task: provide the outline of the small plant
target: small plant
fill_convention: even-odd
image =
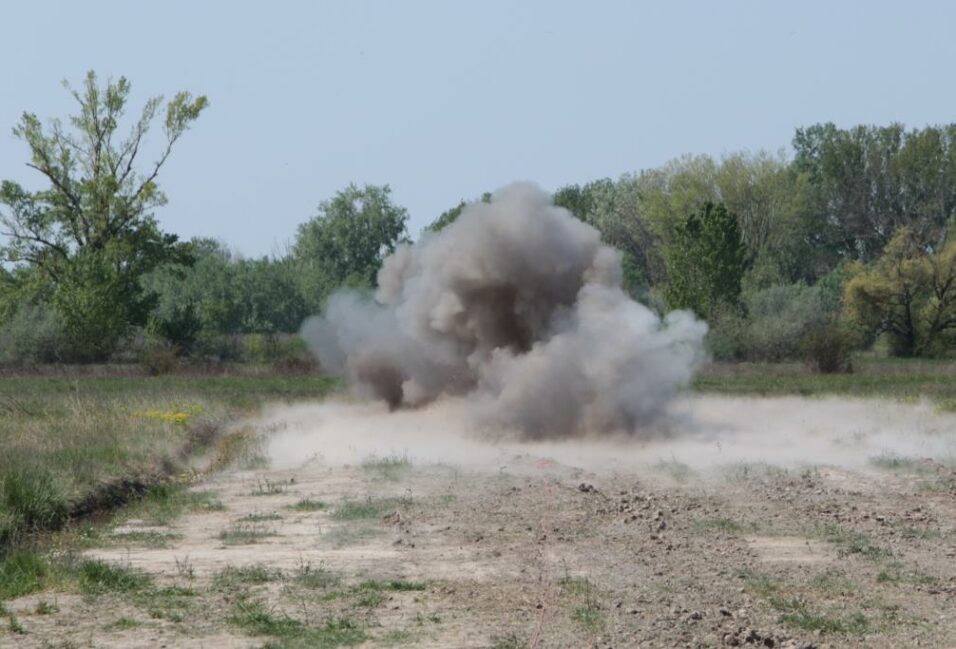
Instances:
[[[44,581],[50,571],[50,566],[42,556],[33,551],[27,550],[15,550],[0,559],[0,601],[17,597],[41,590]]]
[[[54,602],[50,602],[46,600],[39,600],[36,605],[34,611],[38,615],[47,615],[59,612],[59,606]]]
[[[407,456],[390,455],[382,458],[371,456],[362,462],[362,468],[376,479],[388,481],[397,481],[404,477],[412,469],[412,464]]]
[[[275,513],[251,513],[239,519],[244,522],[261,522],[281,520],[281,516]]]
[[[178,557],[174,557],[175,566],[179,577],[191,580],[195,578],[195,573],[194,568],[188,556],[185,556],[181,561]]]
[[[267,479],[257,479],[256,484],[252,490],[251,495],[258,496],[265,496],[282,494],[286,492],[287,488],[287,483],[276,481],[272,481],[266,478]]]
[[[247,566],[239,567],[228,566],[215,575],[214,582],[215,586],[221,589],[231,589],[239,586],[263,584],[282,578],[282,571],[258,564]]]
[[[296,583],[304,588],[315,589],[324,589],[336,586],[341,582],[340,577],[331,572],[320,567],[314,567],[309,563],[300,563],[297,567],[293,578]]]
[[[220,532],[219,537],[226,545],[230,545],[253,544],[264,538],[271,536],[275,536],[276,531],[257,524],[235,523],[231,527]]]
[[[152,581],[148,575],[133,570],[129,568],[113,565],[97,560],[84,560],[79,567],[79,576],[81,589],[86,593],[99,594],[111,592],[116,593],[126,593],[141,590],[149,586]]]
[[[296,511],[307,512],[321,511],[327,508],[327,505],[321,501],[307,498],[301,500],[290,506],[290,508]]]

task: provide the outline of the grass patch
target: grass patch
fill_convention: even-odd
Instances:
[[[780,621],[788,626],[808,632],[847,634],[859,635],[865,633],[869,627],[869,620],[862,612],[858,611],[840,616],[819,613],[811,610],[805,600],[797,598],[770,597],[769,602],[771,607],[781,613]]]
[[[332,572],[320,567],[315,567],[308,563],[303,563],[298,566],[293,576],[294,582],[301,587],[311,589],[324,589],[337,586],[341,583],[341,578]]]
[[[882,584],[892,584],[894,585],[903,583],[921,585],[932,585],[938,583],[938,578],[921,572],[917,570],[906,571],[900,561],[892,561],[882,568],[876,578],[876,582]]]
[[[283,494],[288,490],[288,483],[281,481],[275,481],[267,479],[257,479],[255,484],[251,490],[250,495],[257,496],[267,496]]]
[[[743,569],[737,572],[737,577],[744,581],[748,589],[757,594],[764,597],[768,597],[776,593],[779,588],[779,579],[771,575],[747,569]]]
[[[251,413],[265,402],[278,400],[315,399],[340,387],[340,381],[307,375],[285,376],[244,368],[224,376],[178,375],[147,377],[130,368],[85,366],[81,368],[41,368],[15,376],[6,375],[0,383],[0,521],[0,549],[21,545],[21,540],[39,530],[59,528],[73,512],[88,513],[122,505],[127,498],[102,493],[104,485],[121,485],[125,481],[148,481],[173,475],[188,468],[189,457],[208,449],[227,460],[233,453],[226,447],[237,442],[232,434],[220,434],[223,423]],[[179,508],[160,501],[170,494],[148,494],[160,522],[170,519]],[[152,416],[156,413],[172,413],[186,416]]]
[[[229,621],[249,635],[258,636],[272,636],[276,639],[263,645],[263,649],[301,649],[346,646],[353,646],[363,642],[369,637],[362,626],[348,618],[331,619],[318,627],[311,627],[298,620],[283,614],[276,613],[257,600],[240,599],[235,605]]]
[[[78,567],[78,574],[80,587],[83,592],[91,594],[118,593],[129,593],[142,590],[150,586],[151,578],[145,574],[126,567],[111,564],[97,560],[84,560]]]
[[[130,532],[115,533],[107,537],[110,543],[114,545],[128,545],[152,548],[164,548],[168,547],[170,542],[182,539],[182,535],[174,533],[161,532],[157,531],[128,531]]]
[[[228,566],[216,573],[213,582],[215,587],[221,589],[236,589],[244,586],[268,583],[283,578],[280,570],[270,568],[261,564],[240,567]]]
[[[364,500],[359,501],[351,500],[346,500],[334,509],[331,514],[332,519],[340,521],[373,520],[381,518],[393,505],[393,501],[382,499],[373,499],[369,497]]]
[[[374,479],[385,481],[398,481],[406,476],[412,470],[412,464],[406,455],[391,455],[384,457],[371,456],[363,461],[361,465],[364,471]]]
[[[219,533],[218,537],[225,545],[233,545],[254,544],[265,538],[276,535],[276,531],[263,525],[238,522]]]
[[[854,555],[858,555],[870,560],[877,560],[891,556],[891,552],[875,543],[872,538],[865,534],[844,529],[835,525],[825,525],[819,532],[819,536],[836,547],[838,554],[843,557]]]
[[[25,549],[12,551],[0,559],[0,601],[11,599],[41,590],[50,572],[50,566],[44,557],[34,551]]]
[[[302,512],[311,512],[325,510],[328,506],[322,501],[307,498],[299,501],[289,506],[290,509]]]
[[[121,617],[102,627],[107,631],[119,631],[128,630],[140,627],[142,623],[131,618],[125,617]]]

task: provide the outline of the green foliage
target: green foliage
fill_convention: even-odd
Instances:
[[[319,215],[300,226],[293,247],[292,254],[301,283],[301,290],[313,312],[318,311],[328,293],[341,286],[373,287],[379,269],[385,256],[393,251],[397,244],[406,240],[406,223],[408,216],[406,209],[393,203],[389,186],[365,185],[361,188],[353,183],[330,199],[319,204]]]
[[[457,220],[467,204],[463,199],[457,205],[445,211],[429,225],[425,229],[426,232],[437,232],[441,230]],[[486,191],[481,197],[481,201],[487,203],[491,202],[492,194]]]
[[[131,87],[125,77],[101,87],[91,70],[79,91],[66,86],[79,105],[79,112],[69,118],[69,129],[56,119],[45,128],[35,114],[25,112],[13,133],[27,144],[31,153],[28,166],[39,172],[50,186],[34,193],[9,180],[0,184],[0,204],[9,208],[0,217],[8,241],[0,249],[3,261],[36,270],[46,283],[76,360],[100,360],[107,356],[130,325],[144,324],[152,299],[139,285],[141,275],[168,261],[188,262],[188,254],[175,236],[161,233],[151,211],[167,202],[155,180],[176,142],[205,108],[208,100],[180,92],[167,104],[163,124],[165,143],[158,160],[139,173],[137,159],[163,98],[150,98],[125,141],[118,136]]]
[[[901,228],[894,236],[879,259],[867,267],[858,261],[848,269],[850,277],[845,289],[844,298],[851,321],[870,334],[886,334],[890,339],[895,353],[902,356],[926,356],[938,354],[951,347],[956,329],[956,240],[947,241],[938,251],[929,251],[923,246],[917,233],[908,228]]]
[[[152,583],[148,575],[123,566],[113,565],[102,561],[89,559],[79,564],[78,573],[81,591],[92,594],[117,593],[129,593],[144,589]]]
[[[667,262],[668,282],[664,293],[671,308],[690,309],[700,316],[707,317],[719,307],[736,305],[739,297],[744,270],[745,250],[741,240],[736,216],[722,204],[707,203],[675,226],[672,242],[664,249]]]
[[[939,246],[945,237],[947,222],[956,209],[956,124],[906,131],[903,125],[896,123],[886,126],[857,126],[850,129],[840,129],[830,122],[797,129],[793,142],[795,153],[793,169],[808,178],[811,190],[810,203],[805,217],[816,248],[823,251],[833,259],[853,259],[870,262],[878,258],[898,227],[906,225],[923,245]]]
[[[6,599],[11,599],[35,592],[42,589],[44,580],[50,572],[49,566],[45,559],[34,551],[23,549],[17,549],[0,556],[0,602]]]

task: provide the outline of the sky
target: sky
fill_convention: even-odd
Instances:
[[[184,238],[213,236],[247,257],[282,254],[294,238],[297,226],[315,215],[318,204],[352,182],[391,185],[394,200],[410,210],[409,231],[414,236],[445,209],[516,180],[534,181],[547,190],[657,166],[685,153],[720,155],[735,151],[788,148],[795,128],[829,120],[840,126],[902,122],[911,127],[955,121],[956,2],[811,1],[789,2],[660,0],[656,2],[464,1],[184,2],[29,1],[5,4],[0,42],[0,176],[39,190],[40,176],[26,167],[28,148],[10,132],[25,109],[44,119],[69,115],[76,105],[60,81],[79,85],[90,68],[104,78],[126,76],[133,88],[128,118],[136,115],[148,97],[185,90],[208,97],[211,105],[179,143],[158,179],[170,202],[155,213],[163,228]]]

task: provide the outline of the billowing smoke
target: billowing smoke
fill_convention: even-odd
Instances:
[[[344,291],[330,297],[324,315],[306,321],[302,332],[326,372],[345,376],[354,394],[385,400],[393,408],[422,406],[443,397],[463,397],[475,425],[515,431],[533,439],[594,432],[639,432],[659,416],[675,392],[689,381],[700,356],[706,325],[686,312],[673,312],[662,318],[632,299],[622,290],[619,252],[601,243],[598,231],[551,203],[550,196],[531,184],[515,184],[498,191],[489,203],[469,204],[455,223],[413,245],[401,246],[383,263],[374,300]]]

